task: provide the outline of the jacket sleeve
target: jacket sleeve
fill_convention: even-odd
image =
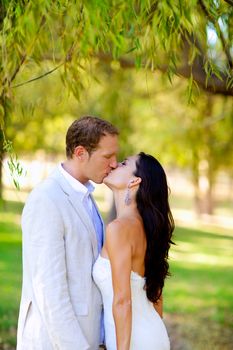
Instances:
[[[29,267],[33,290],[37,305],[39,309],[51,341],[54,348],[61,350],[79,349],[86,350],[90,349],[87,341],[81,329],[71,303],[68,287],[66,265],[65,236],[64,223],[56,205],[48,196],[40,194],[31,199],[26,205],[22,217],[22,225],[24,240],[24,254]]]

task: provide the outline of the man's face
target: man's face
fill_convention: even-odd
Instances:
[[[118,145],[118,136],[116,135],[107,134],[101,138],[96,150],[92,152],[87,161],[85,165],[85,174],[88,179],[93,181],[96,183],[102,183],[104,178],[109,174],[111,170],[117,168],[117,155],[119,146]]]

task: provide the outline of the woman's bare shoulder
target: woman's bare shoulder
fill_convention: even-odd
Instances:
[[[117,257],[120,253],[121,257],[123,255],[127,256],[131,254],[130,251],[131,253],[132,240],[130,236],[130,232],[128,220],[124,218],[117,218],[107,225],[106,230],[106,246],[109,256],[111,256],[117,252]]]
[[[122,218],[117,218],[111,222],[107,225],[106,230],[107,234],[112,236],[113,235],[118,235],[118,233],[121,233],[120,237],[126,236],[128,237],[138,229],[138,222],[134,222],[136,221],[129,217],[120,217]]]
[[[116,219],[112,221],[107,225],[106,229],[107,233],[114,234],[120,231],[121,232],[126,232],[128,229],[129,223],[127,222],[129,221],[124,218],[116,218]]]

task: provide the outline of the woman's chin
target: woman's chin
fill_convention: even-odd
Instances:
[[[103,179],[103,183],[108,187],[111,188],[111,183],[110,174]]]
[[[103,179],[103,183],[108,186],[109,181],[108,177],[110,176],[108,175]]]

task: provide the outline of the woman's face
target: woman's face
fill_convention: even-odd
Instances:
[[[122,162],[118,164],[118,167],[110,172],[109,175],[104,178],[103,183],[105,184],[112,189],[116,188],[117,189],[122,189],[127,188],[128,185],[131,180],[135,177],[134,173],[136,169],[136,163],[138,159],[138,158],[137,154],[136,156],[131,156],[127,158]]]

